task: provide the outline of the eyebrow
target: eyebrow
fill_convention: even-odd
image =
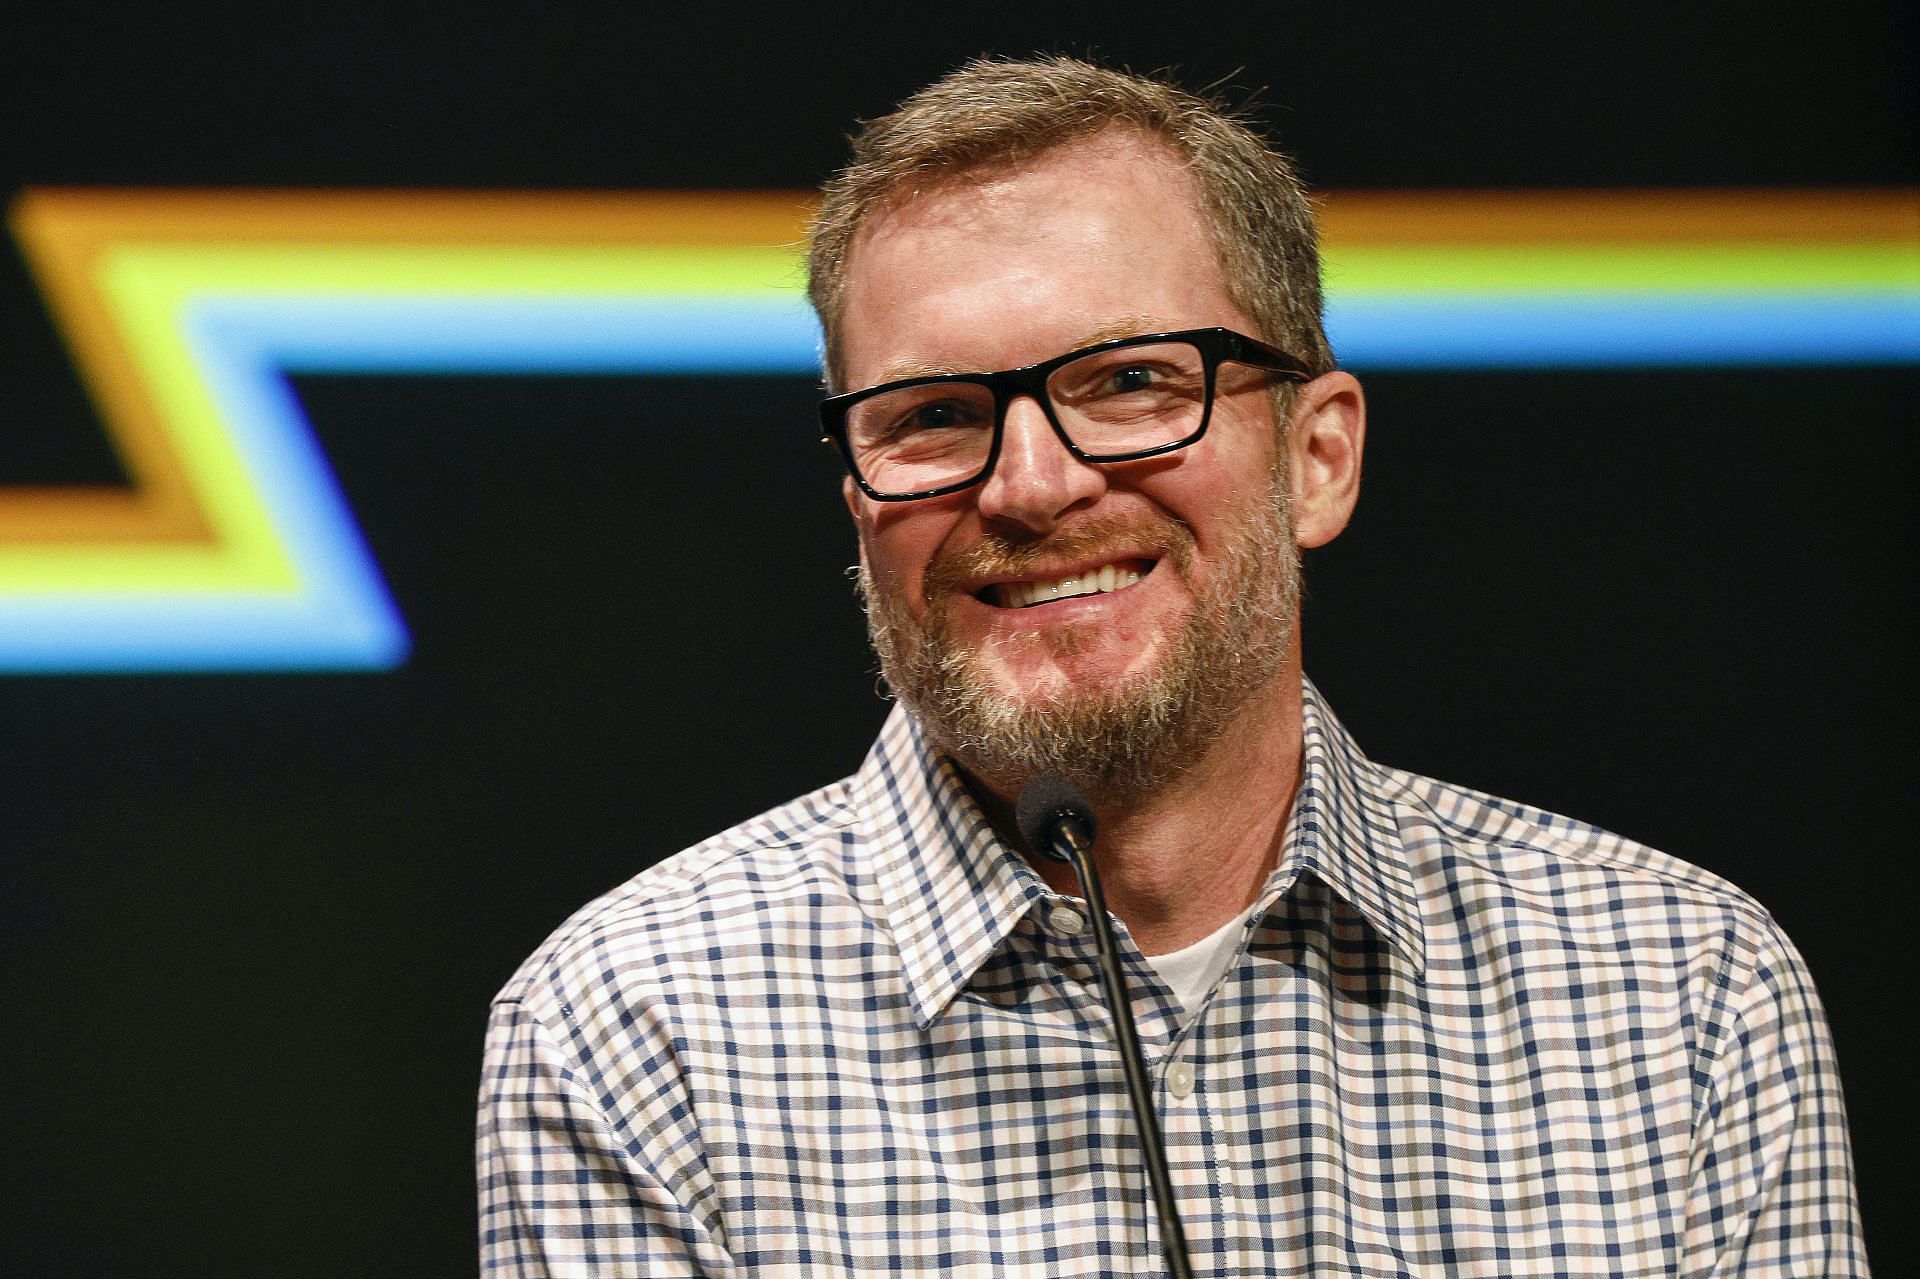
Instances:
[[[1141,314],[1122,318],[1082,333],[1073,343],[1055,354],[1062,354],[1116,339],[1169,330],[1158,321]],[[994,371],[941,363],[905,361],[884,366],[872,385],[883,385],[888,383],[920,378],[984,373]]]

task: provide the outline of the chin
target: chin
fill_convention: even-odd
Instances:
[[[861,578],[871,635],[886,681],[938,745],[995,789],[1008,794],[1036,775],[1057,775],[1082,787],[1096,800],[1125,798],[1179,777],[1206,753],[1241,709],[1276,676],[1289,649],[1298,599],[1298,564],[1280,480],[1276,478],[1273,504],[1229,541],[1234,549],[1181,616],[1116,615],[1113,603],[1139,588],[1097,597],[1101,602],[1061,601],[1028,626],[1000,616],[989,624],[975,607],[912,609],[897,595],[877,590],[863,558]]]
[[[1181,663],[1167,660],[1159,645],[1146,652],[1082,651],[1023,666],[1016,672],[998,671],[993,683],[1007,702],[1039,709],[1067,704],[1124,702],[1141,698],[1156,699],[1173,695],[1175,688],[1187,678],[1185,671],[1171,669]]]

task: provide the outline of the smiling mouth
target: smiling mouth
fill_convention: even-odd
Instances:
[[[1003,608],[1024,609],[1041,604],[1117,591],[1136,584],[1154,568],[1151,561],[1129,561],[1105,565],[1079,574],[1053,579],[996,583],[978,593],[983,601]]]

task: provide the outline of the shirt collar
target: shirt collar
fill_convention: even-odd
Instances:
[[[927,747],[918,725],[903,707],[896,704],[855,780],[866,847],[871,850],[878,900],[897,947],[907,984],[923,1027],[931,1024],[1035,903],[1052,895],[1022,856],[998,837],[948,759]]]
[[[1300,781],[1281,854],[1262,904],[1268,906],[1292,886],[1301,871],[1309,871],[1353,908],[1422,976],[1426,953],[1424,923],[1393,805],[1386,795],[1378,766],[1368,760],[1328,707],[1310,680],[1303,679],[1302,763]]]
[[[928,747],[915,720],[896,704],[855,780],[862,842],[870,853],[879,904],[899,952],[903,972],[922,1025],[931,1024],[1026,914],[1053,894],[1018,852],[1000,839],[946,757]],[[1261,905],[1271,906],[1308,870],[1353,907],[1420,972],[1425,968],[1424,932],[1394,813],[1380,790],[1376,771],[1325,705],[1311,681],[1303,681],[1302,773],[1282,853]]]

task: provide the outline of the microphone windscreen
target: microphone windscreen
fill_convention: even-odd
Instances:
[[[1093,840],[1096,827],[1092,805],[1078,788],[1058,777],[1042,776],[1029,783],[1021,793],[1016,806],[1016,821],[1021,834],[1031,850],[1059,859],[1064,859],[1054,848],[1053,829],[1061,821],[1072,821],[1080,826],[1084,838],[1089,844]]]

